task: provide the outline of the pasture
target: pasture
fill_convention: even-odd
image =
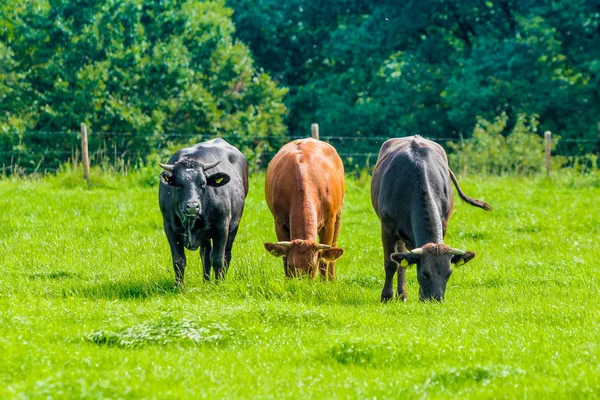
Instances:
[[[272,218],[264,202],[263,175],[253,176],[231,267],[225,283],[204,283],[197,252],[188,258],[185,290],[173,290],[174,273],[158,207],[157,188],[139,185],[135,177],[100,176],[89,190],[74,174],[64,173],[39,180],[0,179],[0,398],[400,398],[597,398],[600,394],[600,180],[598,176],[512,177],[458,177],[465,194],[490,202],[495,209],[490,214],[457,201],[445,241],[453,247],[476,251],[478,257],[463,267],[454,268],[443,304],[419,302],[414,268],[407,272],[408,302],[379,303],[384,274],[378,221],[370,205],[368,176],[349,179],[339,245],[347,250],[337,265],[337,282],[285,280],[282,263],[264,250],[262,242],[275,240]]]

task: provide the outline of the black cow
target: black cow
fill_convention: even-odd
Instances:
[[[448,222],[453,209],[454,197],[450,179],[454,184],[459,195],[465,202],[485,210],[492,210],[487,203],[466,196],[462,191],[455,176],[448,166],[447,157],[442,147],[436,143],[418,136],[389,139],[382,145],[373,174],[371,189],[372,204],[381,222],[381,231],[384,253],[384,263],[386,278],[381,297],[383,302],[393,298],[393,278],[400,264],[397,295],[406,301],[405,268],[412,264],[417,264],[417,277],[420,287],[419,296],[421,300],[443,300],[447,282],[452,271],[450,263],[461,265],[471,260],[475,253],[450,248],[443,243]]]
[[[243,211],[245,199],[248,192],[248,171],[246,158],[240,151],[222,139],[218,138],[178,150],[169,160],[167,164],[159,164],[165,170],[160,174],[159,203],[163,218],[165,232],[170,245],[175,273],[176,285],[183,285],[186,262],[184,247],[192,251],[200,248],[204,269],[204,278],[209,281],[212,264],[216,279],[222,279],[231,261],[231,251]]]

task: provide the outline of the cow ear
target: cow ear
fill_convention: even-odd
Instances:
[[[337,260],[339,258],[343,255],[345,249],[333,247],[335,248],[331,248],[327,249],[321,251],[321,255],[320,255],[322,259],[328,262]]]
[[[215,187],[219,187],[224,185],[228,183],[230,180],[230,176],[225,173],[219,172],[214,174],[207,177],[207,185]]]
[[[401,268],[406,268],[417,263],[419,261],[421,256],[419,254],[409,253],[393,253],[390,257],[391,260],[397,262]]]
[[[168,185],[174,185],[175,183],[175,177],[173,173],[168,171],[164,171],[160,173],[160,181]]]
[[[266,242],[264,245],[266,250],[273,255],[277,257],[279,257],[287,255],[289,248],[284,246],[279,245],[274,243]]]
[[[471,251],[467,251],[466,254],[462,255],[453,255],[452,260],[451,258],[451,263],[455,264],[455,266],[460,266],[465,264],[474,258],[476,254],[475,253]]]

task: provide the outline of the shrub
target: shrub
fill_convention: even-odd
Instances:
[[[529,115],[522,114],[518,115],[515,126],[511,129],[508,135],[503,134],[507,131],[508,117],[504,112],[491,122],[479,117],[473,133],[473,139],[447,144],[450,150],[449,161],[451,168],[462,173],[504,174],[508,173],[517,174],[536,174],[542,172],[545,167],[545,159],[544,140],[536,133],[538,124],[537,115]],[[563,164],[558,158],[559,164]],[[555,140],[553,146],[557,145]]]
[[[233,11],[226,7],[223,0],[150,2],[135,0],[92,0],[83,3],[66,0],[42,2],[34,7],[20,6],[17,0],[8,0],[14,6],[0,6],[0,168],[28,172],[52,170],[74,158],[71,152],[79,146],[79,126],[83,121],[89,126],[89,151],[100,160],[110,159],[112,163],[134,164],[156,151],[182,147],[188,139],[194,143],[221,135],[241,149],[264,151],[272,147],[272,141],[256,137],[284,137],[286,130],[283,120],[287,111],[282,99],[288,89],[281,88],[254,63],[250,49],[234,38]],[[117,152],[123,160],[115,160]]]

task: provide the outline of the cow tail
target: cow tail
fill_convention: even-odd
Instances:
[[[456,177],[453,172],[449,167],[448,169],[449,173],[452,180],[461,199],[467,203],[476,207],[482,208],[487,211],[491,211],[492,207],[487,203],[470,197],[464,194],[461,189],[458,182]]]

